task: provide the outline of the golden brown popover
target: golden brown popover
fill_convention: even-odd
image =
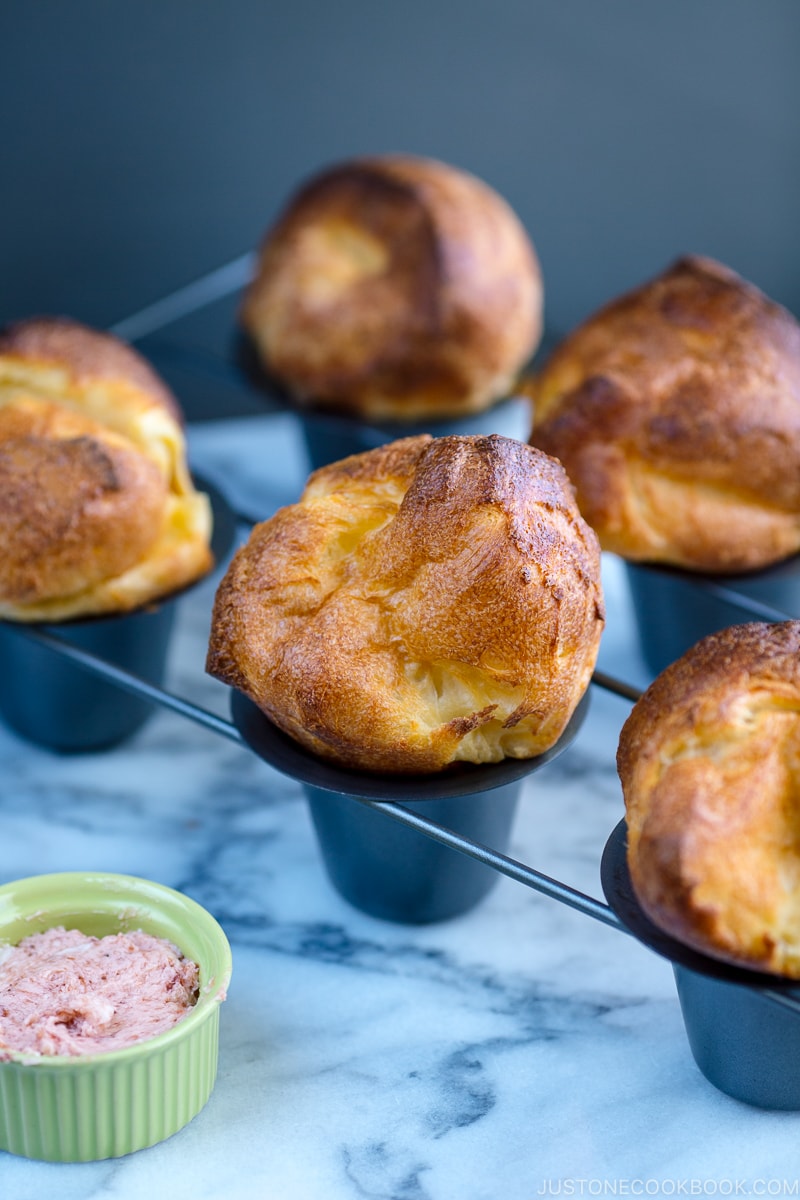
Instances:
[[[242,323],[257,347],[265,368],[299,401],[328,406],[370,419],[413,420],[430,417],[451,417],[482,410],[510,392],[521,369],[539,343],[542,317],[542,282],[536,253],[518,217],[496,190],[469,173],[433,159],[388,155],[345,161],[318,174],[292,196],[283,214],[267,233],[241,312]]]
[[[140,355],[118,339],[63,318],[42,317],[14,324],[0,333],[0,617],[21,621],[51,621],[135,609],[191,582],[211,568],[209,499],[196,491],[188,473],[181,415],[175,398]]]
[[[604,621],[598,540],[579,515],[571,488],[559,464],[525,444],[499,436],[431,438],[425,435],[404,439],[324,467],[312,475],[300,500],[253,529],[249,542],[236,553],[216,596],[207,666],[210,673],[248,695],[276,725],[313,752],[348,766],[388,772],[433,772],[454,761],[487,762],[538,755],[556,742],[588,685]]]
[[[703,639],[656,679],[633,709],[621,732],[617,761],[624,794],[628,828],[628,861],[634,890],[644,910],[661,929],[694,948],[729,962],[800,978],[800,620],[778,624],[751,623],[728,628]]]
[[[800,326],[795,318],[729,269],[707,258],[687,257],[661,275],[603,308],[565,339],[529,384],[534,403],[533,443],[561,460],[576,488],[580,511],[600,536],[601,546],[630,560],[663,562],[705,572],[733,572],[759,568],[800,550]]]

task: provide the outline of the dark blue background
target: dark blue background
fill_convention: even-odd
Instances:
[[[375,0],[294,0],[289,4],[234,0],[148,0],[125,4],[97,0],[41,0],[3,7],[0,17],[0,100],[3,117],[0,189],[0,320],[42,312],[63,312],[97,325],[109,325],[252,247],[294,187],[320,165],[355,154],[400,150],[436,156],[470,169],[497,187],[516,208],[532,235],[544,267],[549,335],[557,337],[607,298],[655,273],[681,252],[702,252],[727,262],[796,312],[800,312],[800,5],[793,0],[677,0],[665,5],[634,0],[407,0],[390,6]]]

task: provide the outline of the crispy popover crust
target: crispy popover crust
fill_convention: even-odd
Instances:
[[[254,528],[248,543],[238,551],[216,594],[207,667],[210,673],[248,695],[274,723],[313,752],[351,767],[394,772],[433,772],[456,760],[482,762],[539,755],[556,741],[589,683],[604,621],[598,541],[578,513],[571,488],[559,464],[526,445],[500,436],[431,438],[426,435],[405,439],[325,467],[312,475],[300,500]]]
[[[22,621],[56,621],[80,616],[129,611],[192,582],[211,567],[209,498],[196,492],[188,474],[180,410],[172,394],[135,350],[113,337],[62,318],[35,318],[12,326],[0,333],[0,617]]]
[[[730,962],[800,978],[800,620],[779,624],[752,623],[729,628],[705,638],[659,676],[635,706],[621,732],[617,763],[624,793],[628,827],[628,863],[637,898],[655,923],[674,937],[702,951]]]
[[[240,316],[266,367],[299,401],[327,405],[365,417],[407,420],[480,411],[508,393],[539,341],[542,317],[542,278],[533,246],[516,214],[498,193],[471,174],[434,160],[399,155],[352,160],[320,173],[291,198],[284,213],[266,236]]]
[[[750,570],[779,560],[800,550],[800,327],[794,317],[727,268],[707,258],[687,257],[661,275],[605,307],[566,338],[528,387],[534,401],[533,443],[561,460],[576,488],[580,510],[599,535],[603,547],[631,560],[658,561],[709,572]]]

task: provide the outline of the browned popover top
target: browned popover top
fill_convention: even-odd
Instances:
[[[54,620],[133,609],[186,585],[211,568],[209,498],[196,492],[189,476],[180,410],[170,391],[138,353],[117,338],[64,318],[39,317],[20,322],[0,332],[0,617],[25,621]]]
[[[557,740],[590,680],[603,624],[598,540],[579,515],[570,486],[559,464],[526,445],[500,436],[431,438],[426,436],[405,439],[331,465],[313,473],[300,500],[254,528],[246,546],[239,550],[219,588],[213,614],[207,670],[248,695],[282,729],[312,751],[350,766],[383,771],[434,771],[455,760],[481,762],[540,754]]]
[[[66,317],[36,317],[10,324],[0,331],[0,359],[26,364],[36,372],[50,366],[56,371],[66,371],[75,385],[87,387],[100,381],[119,384],[125,380],[139,395],[140,401],[163,407],[176,422],[183,423],[183,415],[174,395],[144,358],[128,344],[113,335],[89,327]]]
[[[520,370],[536,348],[541,334],[542,284],[536,253],[517,215],[494,189],[469,173],[435,160],[399,154],[346,161],[318,174],[296,193],[267,235],[240,315],[268,370],[301,402],[312,402],[371,418],[402,420],[452,416],[484,409],[511,390]]]
[[[562,461],[576,488],[580,510],[599,535],[603,547],[631,560],[659,561],[710,572],[746,570],[774,562],[800,550],[800,326],[795,318],[729,269],[707,258],[687,257],[650,282],[607,305],[566,338],[531,384],[535,410],[532,442]]]
[[[731,627],[702,640],[656,679],[633,709],[621,733],[617,761],[624,794],[628,827],[628,864],[637,898],[655,923],[676,938],[716,958],[800,978],[800,620],[776,624],[754,623]]]

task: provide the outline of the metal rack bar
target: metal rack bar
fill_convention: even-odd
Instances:
[[[353,796],[354,800],[378,811],[452,849],[464,854],[529,887],[622,932],[628,932],[607,904],[490,848],[467,838],[395,803]],[[189,701],[151,683],[41,627],[18,625],[20,632],[64,655],[75,663],[127,691],[176,713],[240,745],[245,744],[234,724]],[[603,672],[595,671],[592,684],[634,703],[641,693],[640,689]],[[800,1010],[800,1000],[777,992],[765,994],[778,1004]],[[750,605],[750,599],[734,593],[744,608]]]
[[[418,831],[448,847],[465,854],[515,880],[617,929],[624,929],[616,916],[606,904],[505,855],[500,854],[489,847],[466,838],[396,803],[353,797],[358,802]],[[125,670],[49,631],[36,626],[19,625],[15,627],[23,634],[59,653],[84,668],[127,691],[179,714],[241,745],[243,741],[236,727],[230,722]]]
[[[592,676],[592,683],[607,691],[632,702],[636,702],[641,694],[641,689],[625,683],[606,673],[595,670]]]
[[[721,584],[706,576],[694,580],[688,572],[682,579],[690,585],[732,606],[757,619],[774,622],[782,622],[792,618],[792,614],[736,590],[735,585]],[[647,564],[647,569],[652,573],[670,577],[672,573],[669,567],[662,567],[657,564]]]
[[[255,252],[248,252],[212,271],[111,326],[109,332],[130,342],[144,337],[167,324],[189,314],[202,306],[224,297],[244,285],[251,276],[256,257]]]
[[[606,904],[507,856],[501,854],[484,845],[466,838],[432,821],[391,802],[366,800],[356,796],[352,798],[430,837],[444,845],[460,852],[535,890],[623,932],[627,932],[615,914]]]
[[[67,640],[37,626],[20,624],[14,627],[21,633],[57,652],[89,671],[120,687],[126,691],[184,716],[239,744],[244,744],[238,731],[232,723],[127,671],[120,667],[71,643]]]
[[[393,802],[371,800],[353,796],[353,800],[372,808],[454,850],[470,857],[522,884],[610,927],[632,936],[609,906],[603,902],[512,858],[471,840]],[[205,709],[152,684],[44,629],[20,624],[16,627],[19,631],[55,651],[63,654],[73,662],[125,690],[185,717],[242,746],[244,742],[235,726]],[[599,672],[593,682],[627,699],[636,699],[637,690]],[[761,991],[764,998],[780,1006],[800,1013],[800,997],[778,991]]]

